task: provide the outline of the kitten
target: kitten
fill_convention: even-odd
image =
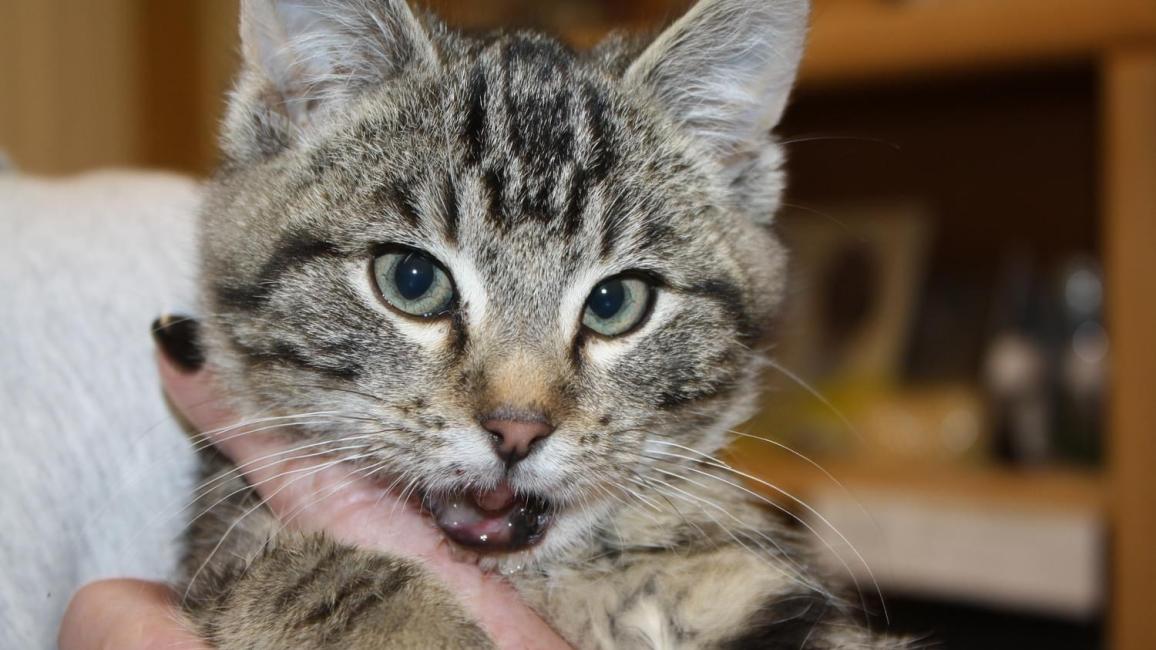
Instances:
[[[755,406],[760,347],[783,290],[786,255],[767,227],[780,202],[782,150],[769,135],[784,109],[802,49],[807,11],[805,0],[704,0],[647,46],[614,37],[585,54],[535,32],[462,35],[394,0],[252,0],[243,4],[244,71],[231,101],[223,135],[224,163],[209,187],[201,223],[203,340],[210,363],[248,415],[338,411],[351,417],[339,424],[300,425],[300,436],[328,440],[385,469],[381,475],[411,477],[425,507],[450,542],[482,554],[484,566],[507,573],[524,598],[575,646],[583,648],[894,647],[850,625],[844,606],[811,574],[774,517],[750,501],[734,476],[712,459]],[[187,566],[207,568],[190,586],[189,609],[207,639],[221,648],[489,647],[489,641],[445,591],[410,561],[287,533],[270,536],[271,515],[260,509],[235,522],[257,499],[246,492],[193,532]]]

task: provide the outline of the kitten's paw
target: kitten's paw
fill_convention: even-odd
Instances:
[[[252,560],[231,562],[216,569],[212,578],[220,584],[210,597],[190,604],[191,613],[207,640],[221,649],[326,649],[375,650],[383,648],[491,648],[492,643],[478,625],[469,620],[452,595],[416,562],[338,544],[321,537],[286,534],[275,539]]]

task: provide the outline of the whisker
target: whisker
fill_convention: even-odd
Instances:
[[[315,505],[339,493],[350,485],[386,465],[388,461],[381,461],[365,466],[352,468],[343,478],[348,479],[335,486],[331,486],[326,493],[296,507],[288,513],[280,518],[282,528],[288,527],[293,520]]]
[[[828,399],[819,391],[801,377],[781,364],[768,357],[762,360],[770,367],[778,371],[790,379],[826,407],[832,414],[836,416],[845,427],[862,443],[865,439],[851,421]]]
[[[309,476],[315,468],[325,469],[346,461],[357,460],[368,455],[338,458],[319,465],[294,469],[284,471],[252,484],[248,484],[229,493],[202,510],[186,523],[186,529],[198,520],[211,512],[216,508],[239,494],[255,489],[260,486],[275,480],[291,475],[306,472]],[[296,461],[292,458],[283,460],[276,463]],[[309,455],[308,457],[326,455],[323,453]],[[364,448],[360,446],[353,448]]]
[[[861,243],[867,243],[866,238],[861,235],[852,232],[850,226],[844,221],[825,211],[801,204],[784,201],[780,204],[785,207],[810,213],[814,215],[822,217],[832,222],[842,230],[846,232],[854,239]]]
[[[729,433],[736,436],[757,440],[779,448],[802,460],[816,469],[839,488],[842,493],[852,500],[863,515],[871,521],[877,533],[881,534],[881,528],[875,518],[868,510],[861,500],[848,488],[830,472],[820,464],[811,458],[787,445],[770,438],[730,429]]]
[[[885,139],[865,136],[822,134],[806,134],[780,141],[780,144],[785,146],[793,144],[822,141],[848,141],[882,145],[890,148],[896,151],[902,150],[902,147],[897,143]]]
[[[241,522],[258,509],[266,505],[269,500],[298,481],[302,480],[322,471],[327,468],[343,461],[338,460],[317,467],[306,473],[290,480],[266,497],[258,499],[257,503],[243,512],[240,516],[233,520],[206,557],[191,576],[181,599],[181,607],[185,606],[193,585],[199,576],[222,546],[231,533]]]
[[[789,552],[785,549],[774,539],[762,531],[754,528],[718,504],[705,499],[699,495],[691,495],[698,499],[702,499],[717,509],[721,510],[737,523],[741,525],[743,529],[764,539],[774,547],[778,556],[782,557],[794,566],[801,574],[805,573],[804,568],[795,563]],[[646,468],[651,471],[656,471],[678,480],[687,482],[708,491],[710,487],[690,477],[664,470],[656,465]],[[793,513],[779,505],[771,504],[778,510],[787,516],[805,526],[806,522],[802,521]],[[654,477],[643,477],[635,474],[644,480],[662,481]],[[651,459],[660,462],[672,462],[664,459]],[[721,523],[716,521],[715,523],[729,532]],[[818,585],[811,585],[817,590],[822,591]],[[672,463],[676,468],[682,465]],[[766,550],[760,542],[759,547]],[[668,486],[674,489],[679,489],[674,486]],[[815,532],[816,537],[822,538]],[[856,581],[853,574],[852,581]]]
[[[416,490],[420,477],[419,475],[415,475],[407,484],[398,497],[391,509],[390,517],[392,518],[396,513],[397,508],[411,496],[411,491]]]
[[[299,415],[282,417],[280,422],[272,423],[268,421],[258,422],[246,422],[231,426],[219,431],[201,434],[201,441],[194,446],[193,451],[199,451],[212,446],[250,434],[282,428],[299,427],[311,425],[330,424],[341,424],[349,420],[381,422],[374,420],[370,420],[337,414],[327,414],[325,415]],[[218,436],[222,433],[229,433],[227,437],[219,438],[209,436]],[[262,426],[255,428],[249,428],[261,423]]]
[[[680,490],[690,496],[719,510],[746,529],[761,536],[774,547],[778,554],[794,564],[790,557],[790,553],[775,540],[761,531],[751,528],[749,524],[743,521],[724,507],[704,497]],[[672,478],[690,483],[705,490],[709,490],[708,486],[689,477],[655,467],[654,470]],[[657,481],[673,489],[680,489],[654,477],[648,477],[647,480]]]
[[[214,485],[243,475],[244,471],[255,472],[270,468],[283,463],[293,462],[328,455],[342,451],[365,449],[365,445],[361,444],[327,449],[311,453],[272,460],[259,467],[250,467],[255,463],[275,457],[298,452],[308,448],[333,444],[342,441],[328,441],[304,445],[274,454],[270,454],[236,467],[228,471],[219,474],[198,487],[189,503],[176,512],[164,516],[176,516],[183,512],[211,493]],[[249,488],[240,488],[221,499],[225,500]],[[367,435],[347,439],[367,438],[373,436]],[[191,519],[190,524],[205,513]],[[219,501],[208,508],[219,505]]]
[[[286,459],[280,459],[272,464],[259,467],[251,467],[256,463],[276,458],[308,449],[344,443],[356,440],[377,439],[380,435],[389,431],[385,429],[354,436],[345,436],[329,440],[318,441],[300,445],[261,456],[235,466],[230,471],[218,473],[215,477],[208,479],[195,489],[199,492],[224,480],[243,474],[247,471],[252,472],[263,470],[277,462],[285,462],[291,460],[298,460],[324,454],[351,449],[364,447],[367,445],[359,445],[355,447],[340,447],[324,450],[317,454]],[[204,495],[198,494],[193,498],[199,498]]]
[[[685,499],[698,504],[700,511],[721,529],[746,551],[761,562],[777,572],[783,571],[784,567],[772,563],[761,554],[757,553],[739,538],[735,533],[707,511],[703,505],[708,505],[719,510],[743,527],[745,533],[749,530],[748,525],[721,506],[709,500],[676,487],[667,482],[653,477],[647,480],[656,481],[670,490],[677,492],[674,496],[681,496]],[[819,593],[829,595],[827,591],[817,584],[807,578],[804,571],[777,542],[765,534],[760,534],[778,551],[774,555],[785,560],[791,566],[784,572],[800,585]],[[768,549],[755,539],[749,539],[752,543],[756,544],[764,553],[769,554]],[[682,476],[672,475],[678,478],[685,480]],[[662,488],[654,487],[659,492]],[[700,531],[705,537],[705,531]]]
[[[814,516],[839,537],[842,542],[849,548],[866,571],[880,600],[885,620],[890,623],[889,615],[880,586],[870,566],[854,544],[836,527],[828,519],[807,503],[779,487],[762,479],[722,464],[690,457],[656,450],[654,453],[673,456],[697,463],[703,463],[732,473],[765,486],[773,490],[794,502]],[[786,509],[767,498],[740,484],[731,482],[721,477],[690,467],[684,467],[684,469],[700,474],[736,488],[771,506],[786,512]],[[843,565],[852,581],[858,584],[855,574],[827,540],[802,518],[796,517],[796,520],[815,536]],[[867,610],[865,599],[861,605]]]

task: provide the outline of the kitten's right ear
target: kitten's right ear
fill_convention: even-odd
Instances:
[[[226,154],[236,161],[266,156],[292,145],[305,132],[325,119],[326,115],[366,90],[414,69],[435,69],[439,62],[432,40],[404,0],[242,0],[240,22],[244,70],[230,101],[224,144]]]
[[[626,80],[648,89],[663,108],[705,147],[723,161],[737,153],[766,147],[769,132],[778,122],[785,108],[801,57],[809,10],[809,0],[699,0],[684,16],[661,34],[634,62],[626,73]]]

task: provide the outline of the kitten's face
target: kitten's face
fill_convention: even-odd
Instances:
[[[421,497],[451,540],[483,550],[548,554],[578,540],[598,520],[640,491],[636,477],[656,460],[718,450],[728,429],[750,413],[757,367],[751,347],[758,343],[779,293],[784,255],[768,232],[735,204],[753,180],[731,172],[663,111],[615,57],[580,59],[549,39],[520,34],[471,43],[443,34],[434,42],[438,65],[420,66],[325,110],[313,109],[303,127],[262,114],[247,125],[233,162],[216,180],[205,214],[203,236],[209,355],[248,410],[288,414],[331,410],[347,416],[307,428]],[[777,151],[769,143],[740,168],[778,196]]]

